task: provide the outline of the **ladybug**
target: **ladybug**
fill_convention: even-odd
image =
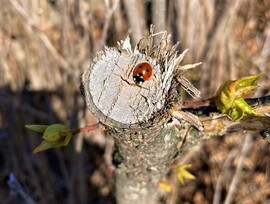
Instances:
[[[145,62],[141,63],[139,63],[135,68],[133,72],[133,79],[136,84],[141,84],[146,81],[151,77],[153,68],[152,67],[149,63]]]

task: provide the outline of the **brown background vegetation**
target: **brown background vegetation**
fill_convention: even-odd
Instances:
[[[173,43],[180,41],[179,51],[189,48],[189,53],[184,63],[191,63],[202,61],[203,65],[188,76],[201,91],[203,99],[212,96],[223,81],[261,72],[265,73],[259,83],[260,87],[255,96],[267,95],[270,89],[270,2],[266,0],[204,0],[110,0],[46,0],[42,1],[14,0],[0,0],[0,203],[19,203],[7,184],[8,176],[12,171],[27,193],[38,203],[115,203],[112,188],[113,180],[103,158],[108,140],[100,129],[87,135],[76,136],[68,147],[32,155],[32,151],[41,141],[40,135],[28,131],[24,128],[24,124],[46,124],[61,123],[76,127],[95,122],[85,108],[84,101],[80,93],[80,76],[91,61],[96,52],[104,46],[115,46],[117,42],[130,34],[133,44],[146,34],[151,23],[156,24],[156,31],[166,30],[172,34]],[[197,178],[183,186],[176,185],[177,189],[168,199],[168,203],[221,203],[226,199],[229,204],[231,196],[234,203],[270,203],[270,197],[270,145],[259,137],[258,133],[242,133],[219,138],[214,138],[193,149],[185,158],[185,162],[193,165],[191,171]]]

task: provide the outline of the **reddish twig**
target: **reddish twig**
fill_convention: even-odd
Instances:
[[[87,133],[98,128],[99,127],[99,123],[95,123],[97,124],[89,125],[85,125],[84,127],[80,128],[73,129],[70,131],[72,134],[73,135],[83,132],[86,132]]]

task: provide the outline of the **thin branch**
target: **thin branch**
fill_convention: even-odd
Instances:
[[[100,49],[105,45],[108,32],[111,19],[114,13],[117,8],[117,7],[119,4],[119,0],[115,0],[113,5],[110,8],[108,0],[105,0],[106,14],[106,18],[102,31],[102,35],[98,49]]]
[[[213,98],[201,101],[189,102],[183,103],[184,107],[180,110],[190,112],[200,117],[200,120],[206,130],[205,133],[212,135],[223,135],[228,133],[237,131],[241,130],[264,130],[270,127],[270,117],[266,114],[270,113],[270,96],[265,96],[265,97],[250,99],[246,99],[247,103],[253,107],[257,114],[257,116],[251,118],[247,118],[239,121],[233,121],[225,115],[219,113],[219,112],[214,104]]]
[[[268,72],[267,74],[266,65],[267,60],[269,57],[270,53],[269,49],[270,51],[270,23],[268,23],[266,30],[266,39],[265,39],[261,53],[261,55],[259,56],[261,56],[259,65],[259,69],[263,72],[265,73],[265,75],[269,78],[270,76]]]
[[[250,188],[251,192],[248,193],[247,196],[245,196],[236,202],[236,203],[240,204],[244,203],[245,200],[253,199],[257,196],[264,192],[266,190],[264,189],[269,189],[270,185],[270,182],[269,182],[260,188],[255,190],[255,191],[251,189]],[[268,203],[270,202],[265,202]]]
[[[251,147],[252,135],[251,133],[248,133],[245,138],[243,146],[238,164],[236,170],[235,174],[232,181],[227,195],[225,200],[225,204],[230,204],[233,202],[235,195],[235,194],[237,190],[237,186],[239,183],[242,171],[244,161],[246,158],[248,154]]]
[[[71,130],[72,135],[73,135],[83,132],[87,132],[87,133],[98,128],[99,127],[99,123],[95,123],[97,124],[89,125],[85,125],[84,127],[80,128],[78,128]]]
[[[181,111],[188,111],[198,116],[204,128],[204,134],[211,136],[224,135],[233,132],[244,130],[254,130],[252,131],[260,130],[264,130],[270,127],[270,118],[264,114],[270,113],[270,95],[259,98],[246,99],[247,103],[253,107],[257,114],[257,116],[252,117],[240,120],[241,121],[233,121],[227,116],[219,113],[212,101],[213,100],[206,100],[199,102],[193,102],[185,103],[186,106],[182,107]],[[203,104],[210,104],[206,106],[196,106]]]

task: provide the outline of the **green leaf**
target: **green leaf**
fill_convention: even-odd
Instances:
[[[258,86],[247,86],[249,87],[244,87],[238,88],[235,92],[235,98],[239,98],[254,91],[257,87]]]
[[[68,145],[73,135],[78,133],[81,131],[90,131],[98,128],[98,124],[92,125],[88,125],[83,128],[76,129],[72,130],[68,127],[64,125],[60,124],[54,124],[49,126],[43,125],[26,125],[25,127],[34,131],[38,132],[43,133],[42,139],[43,138],[44,139],[39,146],[34,149],[33,153],[37,153],[51,148],[57,148]]]
[[[218,91],[217,90],[216,98],[215,102],[218,109],[223,113],[233,105],[235,97],[236,83],[232,81],[226,81],[225,83],[221,85]]]
[[[43,135],[43,139],[44,139],[38,147],[34,149],[33,153],[37,153],[51,148],[57,148],[59,147],[68,145],[72,137],[72,133],[70,129],[66,126],[61,124],[54,124],[49,126],[43,127],[46,129],[43,129],[42,133],[44,133]],[[41,131],[41,126],[30,126],[30,128]]]
[[[50,142],[43,140],[45,141],[42,141],[40,145],[34,149],[33,153],[35,154],[40,152],[54,147],[56,145],[52,142]]]
[[[254,109],[248,104],[247,104],[245,100],[241,98],[240,98],[236,100],[235,101],[235,106],[237,111],[238,109],[240,113],[240,109],[242,111],[242,115],[243,117],[250,116],[256,116],[256,113]],[[241,119],[240,117],[239,119]]]
[[[33,131],[41,133],[44,133],[46,129],[48,126],[46,125],[25,125],[25,127]]]
[[[71,130],[67,127],[61,124],[55,124],[48,126],[45,132],[44,131],[43,139],[51,142],[55,142],[61,139],[61,137],[65,137],[70,131]]]
[[[234,121],[239,120],[245,117],[255,116],[257,114],[256,113],[253,108],[246,103],[242,97],[247,94],[248,94],[258,87],[255,84],[260,77],[261,77],[263,73],[259,74],[254,76],[249,76],[241,78],[237,80],[231,81],[227,81],[223,84],[221,85],[216,94],[215,101],[217,108],[221,113],[226,114]]]
[[[52,142],[53,141],[43,140],[41,143],[38,147],[34,149],[33,153],[37,153],[45,150],[53,148],[57,148],[68,145],[72,137],[72,134],[71,133],[67,133],[63,138],[62,136],[59,140]]]
[[[58,140],[55,145],[56,148],[63,146],[67,146],[69,143],[72,137],[72,133],[71,132],[67,132],[69,133],[65,134],[65,136]]]
[[[259,78],[263,75],[263,73],[259,73],[261,74],[249,76],[240,78],[241,79],[237,80],[237,89],[241,88],[242,87],[254,86]]]

